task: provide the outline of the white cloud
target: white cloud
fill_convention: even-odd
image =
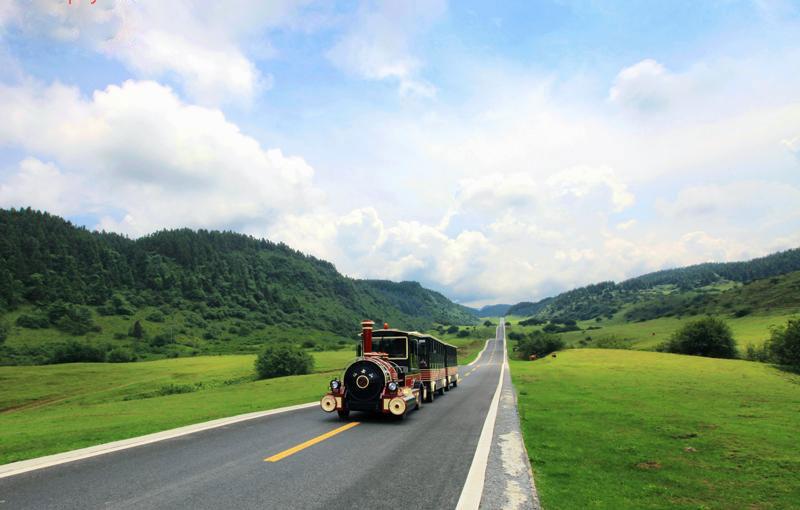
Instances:
[[[404,95],[416,95],[430,97],[436,93],[436,87],[419,76],[423,63],[414,51],[414,39],[422,30],[430,25],[446,11],[446,0],[427,1],[411,0],[401,2],[362,2],[357,14],[346,32],[327,53],[329,60],[339,68],[358,77],[370,80],[392,80],[397,82],[399,92]]]
[[[43,162],[35,158],[30,157],[21,161],[15,171],[7,181],[0,184],[0,205],[9,207],[18,206],[28,206],[61,215],[67,215],[85,211],[81,211],[82,204],[78,197],[78,192],[83,183],[64,175],[52,162]]]
[[[61,171],[26,161],[3,189],[3,205],[35,203],[46,199],[50,210],[66,211],[78,199],[86,209],[122,210],[122,218],[105,217],[102,227],[137,235],[165,227],[191,226],[264,230],[282,215],[309,209],[321,196],[312,185],[313,169],[300,158],[286,156],[278,149],[265,150],[253,139],[243,134],[217,110],[185,104],[168,88],[153,82],[128,81],[121,86],[110,86],[89,99],[82,97],[76,89],[56,84],[46,87],[29,84],[16,87],[0,86],[0,117],[16,121],[0,125],[0,143],[16,146],[59,162]],[[72,184],[68,193],[58,196],[53,191],[43,197],[34,190],[35,183],[49,175]]]
[[[786,139],[782,140],[782,144],[792,153],[797,157],[800,158],[800,135],[791,139]]]
[[[17,24],[29,35],[43,35],[61,41],[79,43],[122,62],[140,78],[173,79],[193,100],[206,105],[229,103],[247,104],[259,91],[270,88],[272,77],[261,74],[253,61],[242,49],[251,38],[264,37],[263,32],[273,27],[292,23],[297,13],[308,1],[282,0],[263,2],[255,0],[237,0],[220,3],[195,0],[179,0],[167,2],[133,2],[125,0],[114,0],[92,4],[78,0],[71,5],[62,0],[36,0],[29,4],[23,4],[18,0],[12,0],[0,8],[0,23]],[[263,41],[253,47],[268,47],[268,43]]]

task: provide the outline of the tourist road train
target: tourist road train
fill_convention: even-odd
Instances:
[[[456,347],[427,334],[390,329],[385,323],[383,329],[373,330],[374,322],[368,320],[362,322],[360,356],[345,369],[341,379],[335,378],[330,383],[330,390],[321,400],[320,405],[325,412],[337,411],[340,419],[348,419],[350,411],[364,411],[384,414],[402,419],[410,409],[419,409],[423,402],[433,402],[436,395],[443,395],[447,391],[458,386],[459,377]]]

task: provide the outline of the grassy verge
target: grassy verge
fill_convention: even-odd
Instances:
[[[315,353],[316,374],[253,381],[253,355],[242,355],[184,358],[125,364],[75,364],[42,366],[0,367],[0,464],[26,459],[141,435],[222,417],[317,400],[324,391],[333,372],[340,370],[354,356],[352,352],[337,351]]]
[[[512,361],[510,366],[519,397],[522,427],[543,505],[548,510],[582,508],[679,508],[706,509],[743,508],[760,509],[795,508],[800,498],[800,452],[797,448],[797,432],[800,428],[800,376],[781,371],[767,365],[735,360],[722,360],[648,352],[588,349],[562,351],[557,358],[548,358],[534,362]]]

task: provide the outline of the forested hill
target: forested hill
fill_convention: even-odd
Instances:
[[[470,324],[478,321],[471,311],[414,282],[400,283],[351,279],[339,274],[331,263],[301,253],[286,246],[231,232],[179,230],[163,231],[135,240],[114,234],[93,232],[75,226],[59,217],[29,209],[17,210],[0,210],[0,313],[31,305],[43,311],[54,303],[92,307],[101,315],[130,314],[143,307],[156,307],[168,311],[188,310],[207,319],[237,318],[255,325],[272,325],[328,331],[350,337],[361,320],[368,318],[405,328],[425,329],[435,322],[450,324]]]
[[[725,263],[707,263],[655,272],[617,283],[608,281],[582,287],[536,302],[524,302],[516,304],[507,311],[509,315],[532,316],[542,319],[560,318],[565,319],[584,320],[604,316],[610,316],[624,309],[628,320],[638,320],[676,313],[699,311],[710,305],[713,300],[711,294],[727,287],[746,286],[756,281],[773,278],[800,270],[800,249],[792,249],[748,261]]]

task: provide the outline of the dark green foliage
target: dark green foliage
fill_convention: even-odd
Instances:
[[[117,347],[108,352],[107,357],[107,362],[112,363],[119,363],[132,362],[136,360],[136,356],[131,350],[121,347]]]
[[[313,368],[314,360],[312,356],[302,349],[293,345],[287,344],[279,344],[275,345],[268,345],[258,357],[255,363],[256,374],[259,379],[269,378],[310,373]]]
[[[774,328],[770,339],[768,343],[768,347],[774,361],[779,364],[797,367],[800,367],[800,319],[789,319],[786,326]]]
[[[533,326],[545,324],[547,321],[542,319],[534,318],[529,318],[518,322],[522,326]]]
[[[165,317],[163,313],[159,311],[155,311],[145,316],[146,320],[153,322],[162,323],[165,321]]]
[[[20,314],[16,320],[16,325],[22,327],[30,329],[42,329],[50,327],[50,320],[44,313],[35,313],[33,314]]]
[[[91,331],[100,331],[100,328],[93,321],[91,312],[87,307],[81,306],[74,306],[68,305],[63,314],[54,323],[57,328],[62,331],[77,336],[83,335]]]
[[[144,338],[146,335],[144,328],[139,320],[136,320],[131,327],[129,332],[129,336],[133,338],[140,339]]]
[[[800,305],[798,290],[762,288],[758,293],[744,291],[756,280],[761,280],[760,287],[781,287],[784,283],[783,275],[800,270],[800,249],[793,249],[745,262],[723,263],[709,263],[652,273],[618,283],[612,282],[602,282],[568,291],[553,297],[536,302],[522,302],[509,308],[508,315],[535,316],[542,319],[552,319],[556,317],[566,317],[577,320],[588,320],[603,316],[610,318],[625,305],[636,305],[625,314],[628,321],[641,321],[668,316],[691,315],[710,311],[709,307],[720,307],[727,301],[722,297],[703,291],[703,287],[723,282],[735,282],[745,286],[727,292],[729,307],[747,304],[737,310],[765,310],[771,306],[781,308],[791,305]],[[677,294],[664,294],[660,291],[668,287],[675,290]],[[772,298],[763,300],[764,295]],[[748,294],[754,297],[748,301]]]
[[[564,342],[559,336],[536,330],[523,336],[515,345],[514,350],[519,358],[525,360],[529,359],[534,354],[538,357],[543,357],[553,352],[563,349],[566,346]]]
[[[69,342],[57,345],[50,356],[49,363],[53,364],[79,362],[101,362],[105,361],[105,349],[85,343],[74,341]]]
[[[717,358],[737,358],[737,352],[731,329],[723,320],[712,317],[705,317],[688,323],[676,332],[672,336],[662,347],[664,351],[668,352]]]
[[[163,231],[135,240],[114,234],[87,231],[57,217],[29,209],[0,211],[0,308],[11,309],[21,304],[47,306],[48,322],[53,325],[67,315],[60,327],[76,335],[90,327],[82,310],[73,306],[95,305],[99,314],[131,316],[142,307],[156,307],[165,315],[192,312],[195,327],[204,327],[205,322],[239,319],[234,335],[246,335],[267,325],[280,325],[351,336],[362,319],[371,318],[404,329],[427,330],[433,322],[452,324],[477,324],[478,320],[472,311],[416,283],[350,279],[339,274],[332,264],[294,250],[284,245],[229,232],[179,230]],[[147,319],[158,323],[159,314],[152,314]]]
[[[457,336],[457,337],[462,338],[469,336],[469,331],[465,329],[458,331]]]
[[[175,335],[171,332],[163,332],[156,335],[150,340],[150,345],[153,347],[163,347],[167,345],[174,344],[176,339],[175,340]]]
[[[454,325],[452,325],[447,328],[446,332],[450,334],[454,334],[458,333],[459,329],[458,326]]]
[[[10,331],[10,327],[8,323],[4,321],[0,321],[0,345],[2,345],[6,340]]]
[[[491,320],[487,320],[482,324],[486,327],[490,327],[494,325],[494,324]]]
[[[558,323],[552,322],[547,324],[542,328],[544,332],[551,333],[560,333],[574,331],[580,331],[580,328],[574,322],[570,325],[568,324],[560,325],[556,324]]]

